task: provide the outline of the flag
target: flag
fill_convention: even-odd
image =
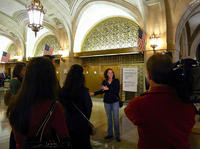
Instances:
[[[1,57],[1,62],[9,63],[7,62],[9,62],[10,54],[4,51],[3,50],[2,59]]]
[[[146,44],[146,35],[139,27],[138,34],[138,47],[139,51],[144,52]]]
[[[46,44],[45,47],[43,56],[44,55],[52,55],[54,48],[49,46],[49,45]]]

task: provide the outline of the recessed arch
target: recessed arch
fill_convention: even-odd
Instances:
[[[36,46],[36,49],[34,50],[35,52],[34,51],[34,56],[43,56],[44,48],[45,48],[45,44],[47,44],[51,47],[54,47],[53,55],[59,54],[58,53],[59,49],[61,48],[60,44],[57,39],[55,35],[48,35],[46,36],[40,40]]]
[[[132,20],[138,24],[142,24],[142,29],[144,25],[144,24],[142,16],[139,10],[135,5],[135,8],[134,6],[136,14],[130,11],[124,7],[120,6],[115,3],[102,1],[94,1],[96,2],[91,2],[86,5],[80,10],[79,9],[79,14],[80,15],[76,16],[75,27],[75,29],[73,29],[74,33],[75,33],[73,51],[76,52],[80,52],[81,50],[81,45],[83,41],[85,36],[92,27],[96,24],[100,22],[106,18],[111,17],[120,16]],[[105,9],[107,11],[102,11]]]
[[[29,28],[27,26],[27,35],[26,50],[26,57],[32,57],[34,56],[35,48],[37,41],[46,34],[48,33],[51,34],[53,33],[49,30],[45,28],[44,28],[38,32],[36,37],[35,38],[35,33]]]
[[[190,19],[198,13],[200,13],[200,1],[198,0],[194,0],[194,2],[193,0],[185,11],[180,20],[176,30],[175,41],[175,61],[178,61],[180,57],[181,47],[180,42],[181,44],[181,40],[182,32],[183,34],[185,27],[186,29],[186,24],[188,23]],[[196,42],[195,42],[199,37],[197,36],[194,40],[190,49],[188,48],[185,49],[190,50],[189,54],[191,55],[185,55],[188,56],[195,58],[196,56],[196,51],[195,51],[197,47]],[[186,53],[188,53],[188,51],[183,52]]]
[[[7,49],[9,46],[10,45],[14,42],[5,36],[0,35],[0,42],[1,40],[0,44],[1,42],[0,47],[0,55],[2,55],[3,51],[7,51]]]
[[[90,51],[107,50],[125,48],[137,48],[138,34],[138,30],[139,28],[138,24],[131,20],[123,17],[112,17],[104,20],[94,26],[86,35],[83,41],[81,48],[81,52]]]
[[[14,59],[16,55],[17,57],[18,55],[17,46],[13,43],[9,45],[6,51],[10,54],[10,59]]]
[[[199,43],[200,39],[200,34],[198,34],[194,40],[191,47],[190,55],[191,57],[196,59],[196,55],[197,51],[196,51],[198,47],[200,42]]]

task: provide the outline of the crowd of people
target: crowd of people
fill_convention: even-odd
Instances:
[[[104,105],[107,117],[108,127],[105,139],[110,139],[115,136],[116,141],[120,142],[119,115],[119,98],[120,85],[119,80],[115,76],[113,69],[106,69],[104,75],[105,79],[100,90],[95,92],[90,92],[85,86],[85,79],[82,66],[77,64],[72,65],[66,77],[63,87],[61,89],[56,75],[54,62],[51,56],[34,58],[28,62],[27,67],[24,63],[16,64],[13,73],[13,78],[11,82],[10,87],[12,94],[8,107],[7,114],[12,130],[10,140],[10,149],[25,149],[24,146],[28,137],[35,136],[52,105],[55,105],[54,110],[44,129],[44,136],[55,136],[55,133],[62,140],[70,138],[72,149],[92,149],[90,142],[90,137],[92,129],[88,122],[92,112],[92,102],[91,97],[100,94],[104,94]],[[171,58],[165,54],[154,54],[147,62],[147,70],[149,85],[149,90],[130,100],[124,111],[126,115],[138,128],[139,140],[138,145],[138,149],[189,149],[189,135],[195,122],[195,107],[191,104],[185,104],[177,95],[175,89],[168,84],[169,74],[169,69],[172,64]],[[114,134],[113,131],[113,122],[114,124]]]

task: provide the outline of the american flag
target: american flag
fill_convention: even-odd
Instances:
[[[144,52],[146,44],[146,35],[139,27],[138,34],[138,47],[139,51]]]
[[[49,45],[46,44],[45,47],[43,56],[44,55],[52,55],[54,48],[49,46]]]
[[[1,57],[1,62],[9,63],[7,62],[9,62],[10,54],[4,51],[3,50],[2,59]]]

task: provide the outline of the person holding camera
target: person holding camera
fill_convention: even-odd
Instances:
[[[146,65],[147,67],[148,77],[150,86],[150,90],[143,93],[141,95],[130,100],[127,106],[124,111],[127,116],[138,128],[139,137],[138,148],[141,149],[177,149],[190,149],[189,136],[195,122],[195,109],[193,104],[188,104],[184,103],[182,99],[177,96],[176,90],[168,85],[171,79],[170,76],[172,63],[171,59],[168,55],[164,54],[155,54],[149,58]]]

